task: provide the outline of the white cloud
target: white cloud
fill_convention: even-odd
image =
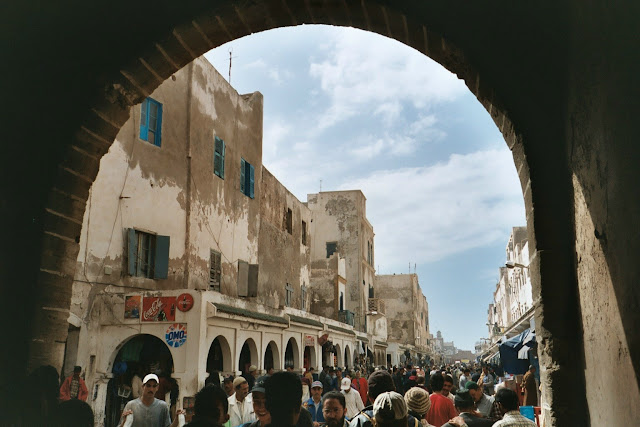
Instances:
[[[243,66],[246,69],[265,69],[267,68],[267,64],[264,60],[260,58],[247,64]]]
[[[455,100],[467,90],[463,82],[440,65],[423,55],[418,55],[410,48],[394,40],[370,33],[351,29],[333,32],[325,48],[328,57],[321,61],[311,62],[309,70],[311,77],[318,79],[322,90],[331,98],[331,104],[319,122],[319,128],[323,129],[354,116],[364,111],[377,110],[381,104],[392,102],[408,102],[419,108],[427,108],[439,102]]]
[[[280,145],[286,142],[287,138],[289,138],[293,130],[290,124],[288,124],[281,120],[277,119],[271,119],[273,120],[265,121],[263,133],[263,160],[267,163],[278,156],[278,149]]]
[[[504,239],[505,231],[514,225],[524,223],[523,199],[511,155],[507,148],[494,150],[481,151],[465,155],[453,154],[446,163],[439,163],[433,166],[373,172],[369,177],[344,183],[340,189],[361,189],[367,198],[369,220],[375,226],[377,258],[400,269],[406,262],[407,252],[411,253],[414,260],[418,263],[432,262],[454,254],[485,246]]]
[[[378,106],[374,111],[374,115],[381,116],[384,123],[386,127],[392,126],[399,118],[402,111],[402,107],[401,103],[396,100],[384,103]]]

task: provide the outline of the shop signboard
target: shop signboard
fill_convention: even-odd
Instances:
[[[143,297],[142,321],[150,322],[175,321],[176,301],[176,297]]]
[[[140,319],[140,311],[141,295],[135,295],[133,296],[126,296],[125,300],[124,319]]]
[[[304,342],[304,346],[307,347],[314,347],[315,345],[315,337],[311,335],[305,335]]]
[[[179,311],[185,312],[189,311],[193,306],[194,302],[193,296],[192,295],[187,293],[183,293],[177,297],[177,307]]]
[[[173,323],[169,326],[167,330],[165,335],[165,339],[170,348],[171,347],[176,348],[182,346],[186,342],[187,338],[187,328],[186,324]]]

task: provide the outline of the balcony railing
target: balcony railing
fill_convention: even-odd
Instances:
[[[338,320],[341,322],[347,324],[351,326],[355,326],[355,314],[352,312],[348,310],[341,310],[339,311]]]
[[[368,303],[368,312],[377,312],[384,315],[386,311],[385,302],[383,299],[375,298],[369,298]]]

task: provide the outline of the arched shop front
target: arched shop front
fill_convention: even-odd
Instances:
[[[300,364],[299,347],[297,342],[294,338],[290,338],[287,343],[285,354],[285,367],[292,366],[294,370],[300,370]]]
[[[133,376],[137,374],[142,378],[148,373],[155,373],[161,376],[169,377],[173,370],[173,360],[170,350],[162,340],[152,335],[146,334],[139,334],[129,339],[118,352],[113,363],[112,372],[113,377],[108,381],[105,409],[105,427],[114,427],[119,425],[120,416],[126,403],[135,397],[130,386]]]
[[[221,336],[217,336],[213,341],[210,347],[207,359],[206,371],[210,375],[215,372],[222,373],[229,373],[232,371],[231,360],[231,352],[229,344],[225,337]]]
[[[256,343],[253,339],[249,338],[244,343],[241,349],[239,358],[238,369],[244,374],[248,374],[250,365],[258,366],[258,359]]]
[[[276,344],[273,340],[267,346],[264,357],[264,368],[265,372],[272,368],[277,370],[281,369],[280,362],[280,353]]]

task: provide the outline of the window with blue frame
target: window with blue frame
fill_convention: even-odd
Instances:
[[[223,179],[224,179],[224,174],[225,152],[225,143],[222,139],[215,135],[214,152],[214,174]]]
[[[127,229],[128,251],[128,271],[129,275],[156,279],[166,279],[168,276],[168,264],[169,258],[170,236],[165,236],[157,235],[129,228],[131,229]]]
[[[254,166],[250,164],[245,160],[241,157],[241,168],[240,187],[240,191],[247,196],[253,199],[254,197]]]
[[[156,146],[161,147],[162,109],[162,104],[150,98],[146,98],[141,105],[140,136],[140,138]]]

